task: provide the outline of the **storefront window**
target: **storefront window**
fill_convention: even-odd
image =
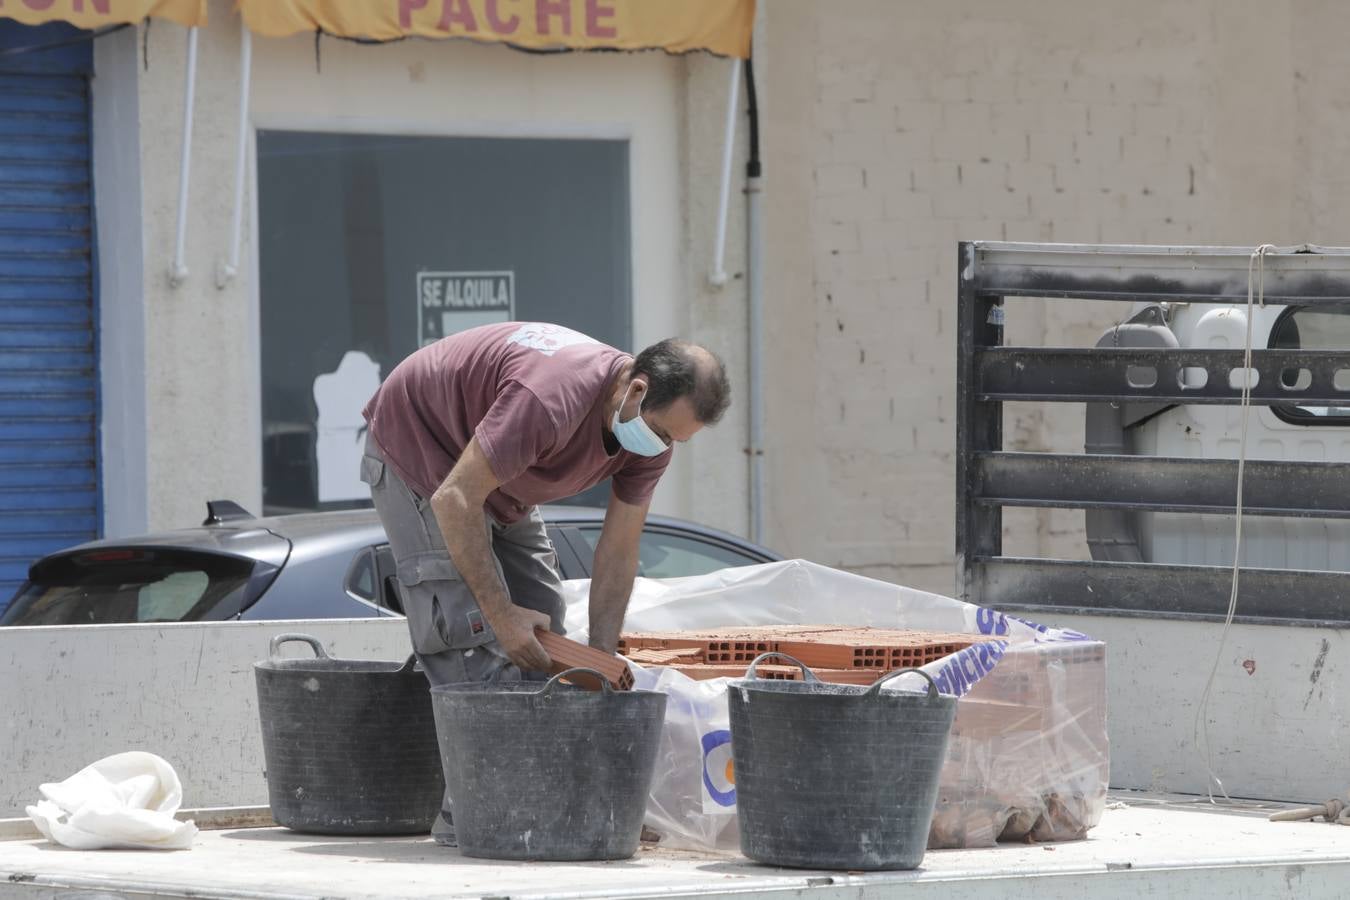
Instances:
[[[556,322],[631,350],[628,146],[624,141],[448,138],[261,131],[258,138],[264,507],[270,513],[367,505],[370,495],[359,479],[359,459],[364,433],[360,411],[385,374],[420,345],[479,324],[514,319]],[[604,503],[603,493],[583,500]]]

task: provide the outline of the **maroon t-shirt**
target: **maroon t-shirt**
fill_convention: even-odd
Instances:
[[[488,497],[486,510],[503,525],[522,519],[532,506],[572,496],[612,476],[614,493],[623,502],[639,505],[648,501],[671,457],[670,451],[648,458],[619,449],[612,455],[605,446],[603,408],[612,383],[631,356],[576,332],[556,325],[514,322],[475,328],[445,338],[410,355],[393,370],[363,410],[373,438],[400,477],[421,496],[428,499],[452,469],[470,439],[475,436],[501,486]]]

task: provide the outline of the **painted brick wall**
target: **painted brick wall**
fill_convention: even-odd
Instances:
[[[1126,5],[1078,0],[951,0],[942,4],[902,0],[775,0],[765,6],[770,63],[766,77],[766,177],[771,215],[768,243],[769,311],[793,353],[770,356],[771,484],[769,542],[781,551],[947,594],[953,589],[956,242],[965,239],[1082,242],[1233,244],[1346,241],[1344,150],[1350,134],[1339,90],[1347,64],[1335,45],[1350,15],[1328,0],[1287,3],[1143,0]],[[1088,346],[1129,308],[1102,302],[1080,309],[1033,299],[1009,308],[1009,341]],[[1027,512],[1008,517],[1008,551],[1083,556],[1082,513]],[[1082,451],[1082,409],[1007,410],[1009,447]],[[1301,170],[1324,175],[1327,191],[1307,188]]]

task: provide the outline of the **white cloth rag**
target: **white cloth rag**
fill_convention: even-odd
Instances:
[[[115,849],[189,849],[198,829],[192,821],[181,822],[173,818],[182,801],[182,786],[172,766],[159,756],[146,752],[132,751],[109,756],[90,765],[61,782],[40,784],[39,791],[45,798],[26,808],[27,815],[48,840],[76,850]]]

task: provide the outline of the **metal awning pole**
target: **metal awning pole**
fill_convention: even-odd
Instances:
[[[721,186],[714,251],[714,263],[708,279],[714,287],[722,287],[728,281],[725,269],[725,249],[736,127],[736,115],[739,102],[739,92],[742,60],[734,57],[731,61],[731,72],[728,94],[721,176]]]
[[[252,49],[251,32],[241,19],[240,84],[239,107],[237,130],[237,150],[235,176],[235,192],[230,249],[226,260],[217,268],[216,283],[218,288],[223,289],[237,274],[240,260],[243,224],[243,216],[250,113],[251,69]]]
[[[173,262],[169,275],[171,285],[176,286],[182,283],[188,274],[185,258],[185,248],[190,174],[191,142],[194,115],[195,91],[198,52],[198,27],[189,28],[185,81],[185,95],[177,223]]]

